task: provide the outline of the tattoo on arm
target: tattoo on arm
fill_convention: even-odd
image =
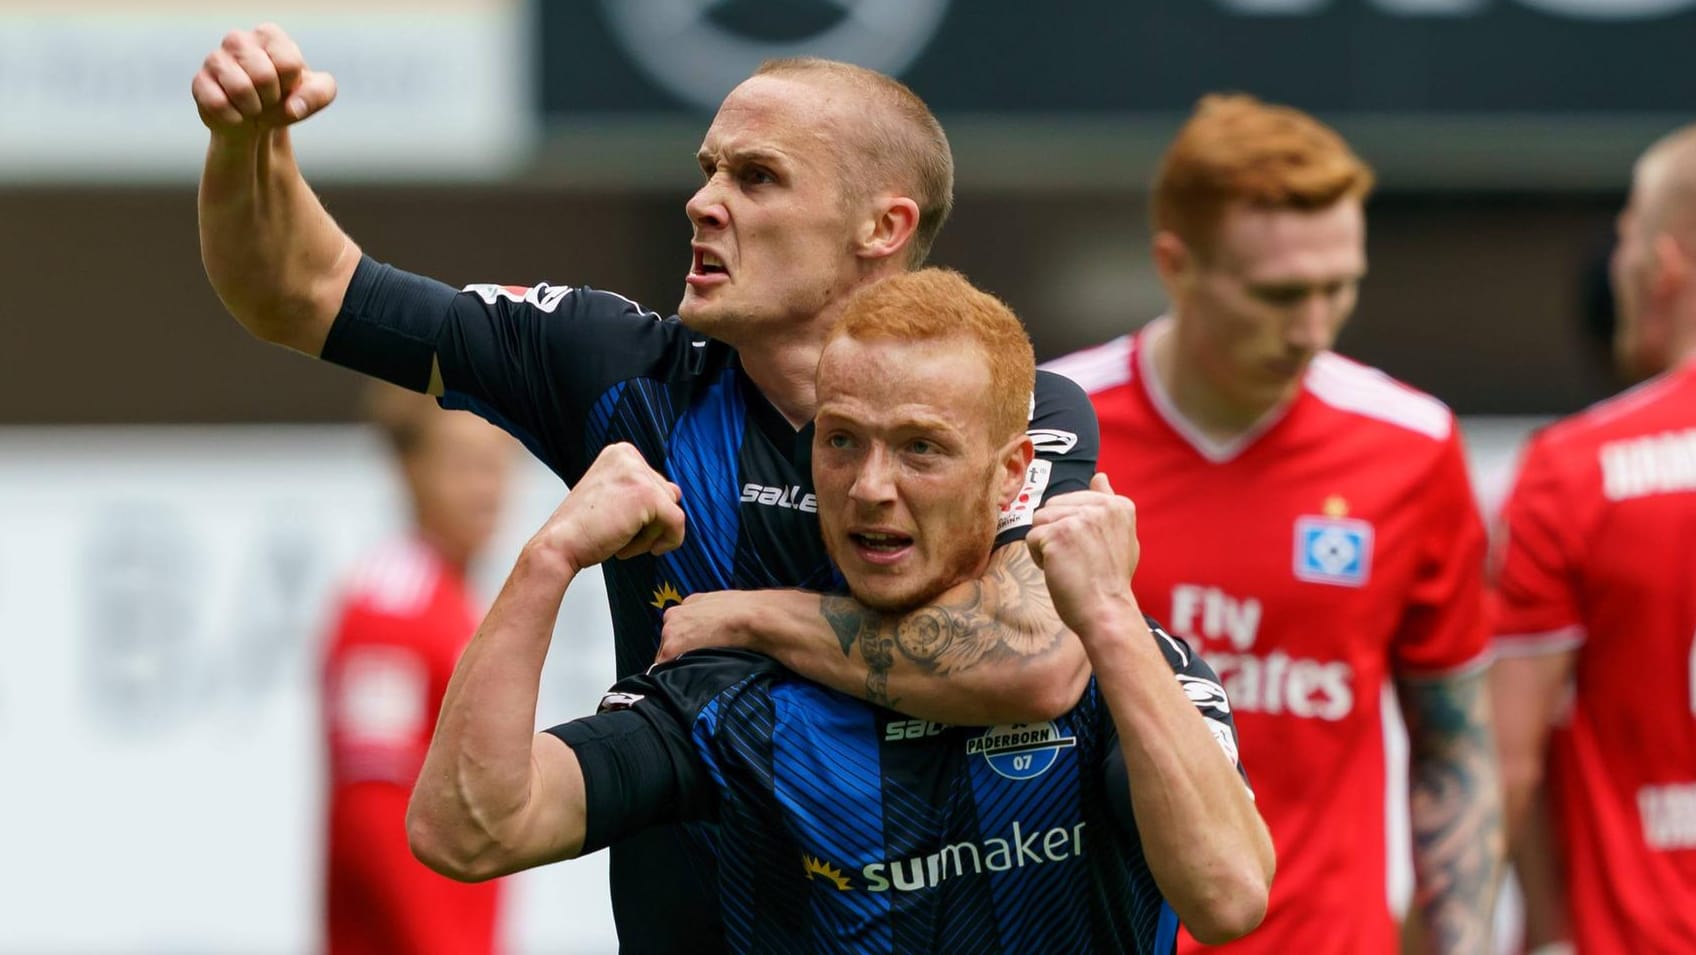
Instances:
[[[1415,861],[1420,884],[1415,903],[1423,917],[1431,947],[1438,952],[1489,952],[1495,892],[1503,856],[1502,811],[1483,673],[1450,679],[1402,682],[1398,687],[1410,736],[1410,805]]]
[[[889,708],[899,703],[888,695],[889,673],[900,657],[933,675],[944,676],[959,673],[986,662],[1038,658],[1059,644],[1065,630],[1049,597],[1043,575],[1021,543],[999,547],[983,577],[963,587],[958,595],[899,616],[871,610],[846,597],[825,597],[820,611],[837,637],[845,657],[857,648],[867,667],[866,700]]]

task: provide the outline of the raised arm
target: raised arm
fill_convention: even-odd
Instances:
[[[198,199],[202,261],[214,290],[237,321],[258,338],[318,356],[360,258],[360,250],[333,220],[298,171],[287,127],[326,107],[335,98],[336,84],[329,74],[309,69],[295,41],[273,23],[248,31],[231,31],[208,57],[192,82],[192,92],[202,120],[211,133]]]
[[[527,544],[485,620],[459,662],[445,696],[441,715],[408,809],[408,839],[417,858],[445,875],[462,880],[481,880],[578,854],[583,848],[588,812],[583,771],[574,752],[556,736],[534,733],[540,676],[562,597],[579,569],[609,558],[669,551],[681,542],[684,528],[678,488],[653,472],[630,444],[609,446],[542,529]]]
[[[1129,585],[1138,557],[1134,505],[1113,493],[1106,476],[1096,476],[1091,491],[1059,498],[1037,513],[1029,541],[1060,614],[1082,640],[1117,731],[1138,832],[1148,867],[1169,904],[1197,940],[1212,945],[1247,935],[1265,916],[1275,861],[1270,836],[1232,759],[1224,753],[1209,720],[1228,736],[1232,729],[1218,719],[1204,718],[1184,687],[1200,685],[1193,675],[1182,685],[1142,616]],[[1219,718],[1229,719],[1222,688],[1206,679],[1208,696],[1217,695]],[[1183,652],[1185,665],[1201,668],[1200,661]]]
[[[1447,953],[1489,953],[1493,915],[1504,852],[1502,804],[1485,671],[1477,670],[1465,674],[1431,679],[1400,679],[1396,685],[1409,737],[1410,817],[1417,888],[1410,920],[1419,919],[1419,934],[1427,951]]]

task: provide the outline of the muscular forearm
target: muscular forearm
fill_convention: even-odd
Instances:
[[[430,866],[456,878],[484,878],[543,861],[538,856],[574,855],[583,839],[581,779],[575,792],[538,793],[537,747],[545,747],[544,757],[567,751],[557,741],[537,737],[534,731],[540,677],[558,607],[576,569],[555,555],[533,545],[526,549],[473,641],[462,655],[446,693],[438,725],[413,794],[407,823],[414,851]],[[550,810],[549,831],[539,836],[534,830],[536,813],[526,811],[533,801],[561,802]]]
[[[209,146],[198,199],[202,259],[213,288],[232,315],[255,336],[317,356],[361,256],[358,247],[335,223],[298,171],[286,128],[213,133]]]
[[[1128,598],[1093,622],[1085,636],[1098,686],[1113,716],[1126,765],[1137,826],[1149,867],[1174,911],[1198,939],[1209,944],[1227,941],[1251,931],[1264,916],[1274,863],[1271,841],[1243,782],[1171,672],[1134,602]]]
[[[1414,862],[1418,886],[1415,903],[1429,949],[1445,953],[1489,952],[1494,901],[1504,854],[1501,795],[1491,731],[1490,712],[1481,674],[1449,679],[1405,682],[1398,687],[1410,737],[1410,817],[1412,825]]]
[[[1054,719],[1074,706],[1088,679],[1088,661],[1077,638],[1064,627],[1047,596],[1045,585],[1022,542],[1000,548],[983,577],[951,588],[929,605],[902,615],[880,614],[850,599],[790,591],[759,593],[746,618],[757,632],[751,644],[805,676],[839,690],[920,718],[958,725],[993,725]]]

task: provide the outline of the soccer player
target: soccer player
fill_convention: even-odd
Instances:
[[[1587,955],[1696,951],[1696,125],[1673,132],[1648,150],[1636,166],[1611,265],[1618,317],[1615,350],[1627,370],[1657,377],[1533,435],[1499,525],[1492,615],[1499,660],[1494,677],[1510,834],[1517,842],[1532,835],[1530,813],[1548,764],[1555,842],[1564,858],[1564,901],[1576,950]]]
[[[323,658],[322,720],[327,743],[329,787],[326,866],[326,951],[333,955],[382,955],[396,952],[471,955],[496,951],[500,882],[466,886],[432,872],[411,855],[404,830],[407,800],[422,764],[450,676],[481,615],[466,583],[467,566],[486,548],[505,498],[514,449],[509,437],[469,413],[440,411],[429,398],[381,384],[371,390],[371,415],[391,444],[410,505],[412,532],[366,559],[348,581]]]
[[[1101,423],[1101,470],[1139,504],[1139,532],[1149,551],[1133,584],[1143,608],[1200,647],[1230,692],[1243,740],[1243,758],[1279,852],[1280,874],[1265,924],[1235,952],[1375,953],[1396,951],[1397,935],[1386,892],[1385,768],[1380,699],[1387,678],[1393,680],[1411,740],[1410,794],[1417,890],[1414,916],[1442,952],[1485,952],[1501,848],[1499,798],[1484,679],[1487,643],[1481,609],[1484,540],[1453,415],[1437,400],[1329,351],[1366,274],[1363,206],[1373,174],[1336,133],[1299,111],[1236,95],[1204,98],[1167,151],[1152,187],[1153,256],[1172,309],[1140,331],[1050,363],[1090,391]]]
[[[330,104],[336,90],[331,76],[310,69],[288,35],[270,25],[228,34],[193,79],[193,94],[211,138],[199,194],[202,260],[214,288],[239,323],[260,337],[471,408],[513,433],[571,485],[605,446],[628,441],[682,489],[692,533],[680,549],[607,567],[619,676],[639,673],[654,661],[665,610],[693,592],[757,588],[827,588],[836,581],[819,534],[807,461],[818,351],[852,289],[921,264],[952,203],[952,158],[942,129],[917,95],[887,76],[845,64],[800,59],[770,63],[728,95],[696,154],[704,183],[685,208],[696,232],[678,318],[665,319],[615,294],[584,288],[475,286],[463,292],[370,260],[328,214],[299,174],[288,127]],[[1089,676],[1085,650],[1052,613],[1019,532],[1040,500],[1073,487],[1054,475],[1076,442],[1052,439],[1041,444],[1023,505],[1013,508],[975,601],[929,609],[961,634],[958,652],[942,660],[884,652],[905,619],[798,590],[786,595],[790,623],[765,650],[825,684],[941,722],[994,724],[1052,719],[1075,704]],[[655,831],[617,845],[611,861],[614,918],[627,951],[709,951],[717,946],[711,870],[689,864],[675,832]],[[1059,433],[1051,419],[1092,418],[1086,396],[1059,376],[1042,375],[1036,386],[1032,430]]]
[[[685,539],[679,488],[651,470],[631,447],[610,446],[527,548],[454,678],[408,821],[420,857],[458,877],[480,878],[594,850],[657,820],[712,820],[701,836],[719,863],[729,941],[736,951],[941,952],[1172,952],[1178,916],[1204,937],[1228,939],[1251,929],[1263,913],[1272,864],[1270,842],[1236,766],[1229,706],[1211,671],[1181,643],[1147,625],[1127,587],[1137,559],[1135,510],[1102,479],[1039,510],[1028,538],[1061,616],[1082,638],[1098,675],[1076,707],[1056,720],[986,729],[915,721],[792,676],[769,659],[737,650],[701,650],[615,685],[598,715],[533,734],[537,680],[561,597],[579,568],[619,555],[673,548]],[[856,294],[822,351],[812,464],[824,539],[856,599],[895,612],[965,585],[989,562],[999,511],[1020,492],[1033,452],[1024,430],[1035,368],[1030,344],[1013,313],[951,272],[925,270],[884,280]]]

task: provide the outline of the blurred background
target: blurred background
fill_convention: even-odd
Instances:
[[[336,583],[361,552],[405,524],[400,491],[377,438],[357,420],[358,378],[249,339],[222,310],[199,267],[193,191],[205,138],[188,93],[189,80],[226,30],[275,19],[341,84],[338,103],[297,131],[297,151],[333,214],[375,257],[452,282],[585,284],[617,290],[662,311],[675,306],[689,261],[683,204],[699,176],[692,155],[720,97],[765,57],[804,53],[851,60],[901,76],[934,107],[953,139],[959,176],[957,212],[932,256],[1010,301],[1046,359],[1131,330],[1164,307],[1147,258],[1145,187],[1162,146],[1200,94],[1238,89],[1308,109],[1339,128],[1381,175],[1369,212],[1371,275],[1340,350],[1440,396],[1465,418],[1484,507],[1496,501],[1526,429],[1613,392],[1605,260],[1634,157],[1661,134],[1696,117],[1686,55],[1696,35],[1696,0],[1078,0],[1059,6],[997,0],[310,0],[271,3],[0,0],[0,584],[0,952],[306,952],[317,946],[322,782],[313,667]],[[602,860],[586,860],[518,878],[507,933],[515,952],[611,951]],[[583,579],[568,600],[544,688],[543,721],[589,712],[612,674],[610,630],[598,581]],[[485,597],[563,489],[530,461],[481,580]]]

